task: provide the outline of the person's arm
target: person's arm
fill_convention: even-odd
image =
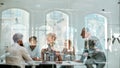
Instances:
[[[39,48],[37,48],[37,50],[35,52],[36,56],[35,54],[35,57],[31,58],[36,61],[40,61],[41,59],[41,55],[40,57],[41,52]]]
[[[99,51],[103,51],[103,49],[102,45],[100,41],[97,37],[93,36],[92,38],[94,41],[95,47],[94,48],[95,50],[101,52]]]
[[[44,58],[44,54],[46,50],[45,48],[41,50],[41,60],[44,61],[45,57]]]
[[[62,57],[59,51],[56,51],[56,54],[58,61],[62,61]]]
[[[67,48],[63,48],[62,53],[65,54],[66,54],[67,50]]]
[[[88,56],[88,49],[89,51],[88,45],[88,41],[85,41],[84,49],[79,62],[84,62],[84,61]]]
[[[89,42],[90,46],[89,55],[90,57],[94,56],[98,53],[103,51],[103,49],[99,39],[98,38],[93,36],[90,40]]]
[[[37,44],[37,47],[35,48],[37,48],[35,52],[36,56],[37,57],[31,58],[36,61],[40,61],[41,59],[41,55],[40,57],[41,53],[40,48]]]
[[[73,51],[72,52],[75,57],[75,47],[73,45]]]
[[[31,64],[33,60],[32,59],[29,54],[27,50],[23,47],[22,49],[21,47],[21,50],[22,56],[25,61],[26,62]]]

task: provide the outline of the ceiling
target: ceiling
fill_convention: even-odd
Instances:
[[[43,12],[46,10],[56,9],[71,11],[79,11],[76,13],[77,12],[72,12],[72,14],[75,13],[79,16],[80,14],[83,18],[83,15],[81,14],[85,14],[93,12],[93,13],[96,12],[100,12],[110,19],[108,20],[110,24],[112,24],[116,23],[118,27],[120,14],[120,4],[117,3],[120,2],[120,0],[0,0],[0,12],[6,9],[13,8],[19,8],[27,10],[30,12],[34,12],[30,14],[37,14],[32,17],[33,19],[36,18],[37,18],[38,21],[40,20],[38,19],[42,16],[38,17],[38,18],[36,17],[39,13],[40,15],[41,10]],[[101,12],[104,11],[104,13]]]
[[[77,15],[81,15],[84,16],[81,14],[97,13],[98,13],[102,14],[111,19],[114,20],[115,23],[118,23],[120,10],[119,7],[120,9],[120,4],[117,3],[120,1],[120,0],[0,0],[0,12],[1,12],[7,9],[12,8],[18,8],[23,9],[30,12],[31,14],[35,14],[35,12],[38,16],[38,12],[40,14],[42,12],[48,12],[50,9],[50,11],[55,9],[60,10],[68,11],[69,12],[73,14],[76,13]],[[72,11],[74,12],[71,12]]]
[[[5,5],[0,5],[0,9],[13,8],[21,8],[29,10],[35,10],[50,9],[57,9],[72,10],[79,10],[84,11],[88,10],[86,11],[92,10],[96,10],[100,11],[100,10],[104,9],[111,12],[113,11],[112,7],[113,8],[118,6],[117,2],[119,1],[117,0],[0,0],[0,3],[2,3]]]

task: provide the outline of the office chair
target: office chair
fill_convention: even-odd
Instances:
[[[2,64],[0,64],[0,68],[20,68],[20,66],[14,65]]]
[[[40,64],[39,67],[42,68],[57,68],[56,65],[57,64]]]

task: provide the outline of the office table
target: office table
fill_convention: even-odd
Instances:
[[[80,63],[72,61],[62,61],[62,63],[58,63],[57,61],[57,63],[53,61],[44,61],[46,62],[38,61],[34,61],[32,65],[26,65],[26,68],[43,68],[43,66],[46,68],[48,67],[46,66],[52,66],[52,68],[57,68],[57,66],[63,66],[61,65],[70,66],[72,65],[73,66],[81,66],[85,64],[81,63]]]

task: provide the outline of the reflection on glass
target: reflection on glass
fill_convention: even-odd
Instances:
[[[13,40],[11,39],[14,33],[18,32],[23,34],[25,37],[23,39],[25,42],[26,40],[27,39],[29,34],[28,35],[29,31],[29,13],[21,9],[13,8],[12,9],[8,9],[2,12],[2,19],[1,30],[2,28],[1,33],[1,37],[2,41],[1,39],[1,45],[5,45],[8,46],[13,43]],[[9,45],[6,45],[7,44]]]
[[[101,43],[103,48],[106,49],[107,49],[107,32],[106,34],[107,30],[107,18],[101,15],[97,14],[90,14],[86,16],[85,19],[85,26],[89,28],[91,33],[92,33],[92,35],[97,37],[97,38],[101,40],[99,41],[103,43]],[[93,25],[94,25],[94,26],[93,27]]]
[[[74,35],[74,34],[76,30],[75,28],[70,26],[69,23],[70,25],[69,20],[69,15],[61,11],[51,11],[53,12],[49,12],[46,16],[46,26],[50,26],[52,28],[52,32],[54,32],[56,34],[57,38],[56,40],[58,41],[56,43],[61,46],[59,46],[61,49],[62,51],[64,40],[66,39],[70,39],[74,42],[71,44],[75,44],[76,42],[72,40],[76,40],[75,36]]]

